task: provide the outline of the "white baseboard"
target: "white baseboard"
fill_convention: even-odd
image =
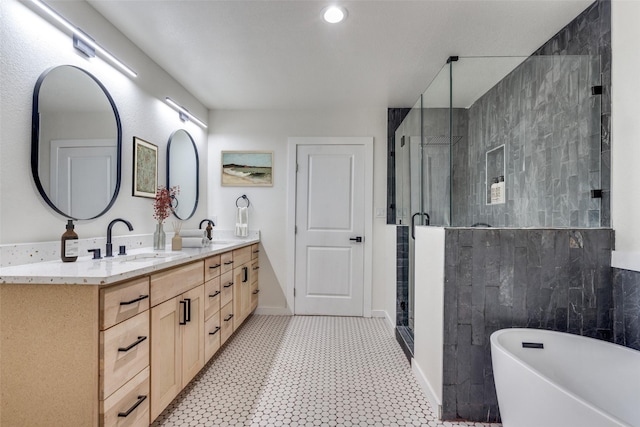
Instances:
[[[395,323],[391,318],[386,310],[372,310],[371,315],[372,313],[372,317],[377,318],[383,318],[386,320],[385,324],[386,324],[390,332],[390,333],[394,334],[395,332]]]
[[[277,316],[279,315],[290,316],[292,315],[291,311],[287,308],[283,307],[257,307],[254,313],[258,315],[270,315]]]
[[[417,380],[420,386],[424,392],[432,408],[436,410],[439,421],[442,419],[442,402],[438,399],[437,395],[433,389],[427,378],[422,370],[419,366],[414,358],[411,362],[412,369]]]

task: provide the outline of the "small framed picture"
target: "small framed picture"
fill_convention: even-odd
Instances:
[[[133,137],[133,196],[155,198],[157,187],[158,154],[158,147],[137,137]]]
[[[221,186],[273,186],[273,151],[221,151]]]

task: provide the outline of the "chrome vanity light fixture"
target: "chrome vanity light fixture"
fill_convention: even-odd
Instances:
[[[180,120],[184,121],[192,121],[203,128],[207,130],[207,125],[191,113],[185,108],[174,101],[170,98],[166,96],[166,103],[176,110],[179,114]]]
[[[52,18],[73,34],[73,43],[75,48],[79,50],[88,57],[94,57],[96,53],[116,66],[128,75],[132,77],[137,77],[137,73],[100,45],[83,31],[74,25],[64,17],[41,0],[31,0],[36,6],[48,16]]]
[[[322,10],[322,15],[323,19],[328,23],[335,24],[343,21],[349,15],[345,7],[335,5],[331,5]]]

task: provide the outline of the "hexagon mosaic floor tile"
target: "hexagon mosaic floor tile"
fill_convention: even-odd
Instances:
[[[194,379],[154,422],[153,426],[424,426],[496,427],[500,424],[492,424],[438,421],[416,381],[406,358],[382,319],[367,318],[306,316],[262,316],[252,315]]]

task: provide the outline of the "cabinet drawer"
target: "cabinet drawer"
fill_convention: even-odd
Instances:
[[[154,306],[183,293],[203,283],[204,281],[204,261],[200,261],[156,274],[152,275],[150,283],[151,306]]]
[[[255,244],[251,245],[251,259],[258,259],[260,251],[258,242]]]
[[[256,283],[258,282],[259,272],[259,261],[256,259],[251,262],[250,270],[251,284]]]
[[[100,398],[105,399],[129,380],[149,365],[149,311],[145,311],[100,333]]]
[[[204,316],[205,320],[215,313],[219,312],[220,306],[221,294],[220,277],[217,277],[205,282],[205,292],[204,309],[205,311]]]
[[[226,252],[220,255],[221,265],[221,274],[232,270],[233,268],[234,263],[233,256],[233,252]]]
[[[149,278],[145,277],[118,285],[106,288],[100,290],[100,329],[104,330],[116,324],[132,317],[148,309],[149,307]]]
[[[233,297],[234,278],[233,271],[234,270],[230,270],[229,272],[223,273],[220,279],[221,292],[220,305],[221,307],[232,301]]]
[[[107,399],[101,402],[100,411],[102,415],[100,424],[101,426],[138,427],[149,425],[149,393],[150,389],[149,372],[149,367],[147,367]]]
[[[229,302],[229,303],[222,307],[220,311],[220,321],[221,325],[220,338],[220,345],[224,344],[226,341],[232,334],[234,330],[233,313],[233,302]]]
[[[220,347],[221,327],[220,314],[221,313],[217,312],[208,319],[205,323],[205,363],[213,356]]]
[[[212,278],[220,276],[222,264],[221,263],[221,259],[220,255],[216,255],[205,260],[205,269],[204,276],[206,281]]]
[[[238,267],[250,261],[252,256],[251,250],[251,246],[245,246],[247,247],[240,248],[233,251],[233,263],[234,267]]]

